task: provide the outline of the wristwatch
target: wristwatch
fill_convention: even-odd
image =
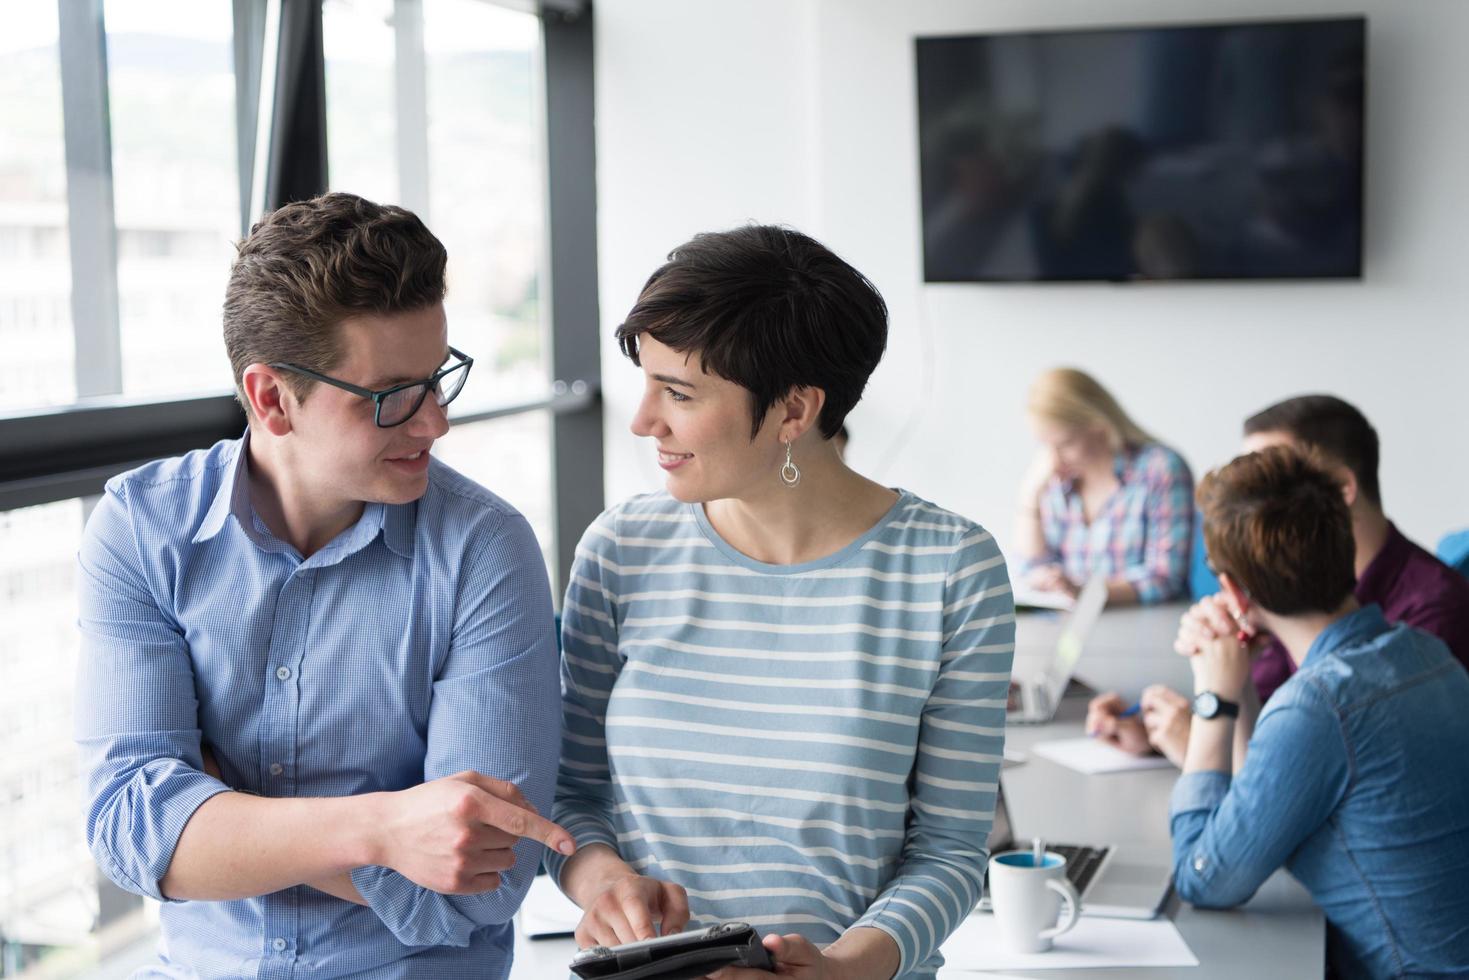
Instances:
[[[1215,693],[1211,691],[1206,691],[1196,694],[1192,702],[1192,709],[1195,716],[1207,720],[1222,716],[1237,718],[1239,714],[1239,705],[1221,698]]]

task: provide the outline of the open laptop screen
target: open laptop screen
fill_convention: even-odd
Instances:
[[[1098,574],[1091,577],[1083,588],[1072,610],[1067,616],[1058,639],[1051,663],[1047,666],[1043,682],[1047,699],[1047,711],[1054,711],[1069,683],[1080,659],[1087,639],[1098,621],[1106,604],[1107,588],[1105,576]]]

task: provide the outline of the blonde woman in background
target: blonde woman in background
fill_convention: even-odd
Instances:
[[[1056,368],[1041,375],[1029,389],[1027,418],[1041,448],[1022,485],[1016,536],[1022,567],[1021,582],[1031,590],[1075,594],[1086,580],[1099,572],[1108,578],[1108,604],[1157,603],[1186,595],[1193,513],[1191,473],[1181,456],[1139,427],[1099,382],[1075,368]]]

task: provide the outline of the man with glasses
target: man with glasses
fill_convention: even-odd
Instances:
[[[164,902],[157,976],[505,977],[513,946],[510,921],[548,845],[569,854],[571,837],[536,813],[550,809],[558,751],[558,671],[549,588],[539,547],[524,517],[494,495],[430,457],[430,448],[448,429],[446,407],[462,389],[473,360],[446,343],[444,247],[412,213],[344,194],[331,194],[268,214],[239,246],[224,306],[224,340],[249,425],[245,436],[113,478],[89,522],[79,556],[82,644],[76,723],[86,782],[88,840],[101,869],[122,887]]]

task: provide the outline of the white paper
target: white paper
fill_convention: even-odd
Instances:
[[[518,912],[521,931],[527,937],[537,937],[572,934],[582,918],[582,910],[563,894],[548,875],[539,875],[534,878],[527,894]]]
[[[1083,916],[1072,930],[1056,938],[1051,950],[1041,953],[1013,953],[1004,947],[992,914],[978,912],[969,916],[941,947],[947,964],[936,976],[956,980],[974,980],[977,972],[998,970],[1198,966],[1198,961],[1171,921],[1165,918],[1146,921]]]
[[[1034,754],[1087,775],[1116,772],[1168,768],[1172,765],[1166,758],[1154,755],[1137,757],[1097,739],[1084,737],[1038,743],[1030,749]]]

